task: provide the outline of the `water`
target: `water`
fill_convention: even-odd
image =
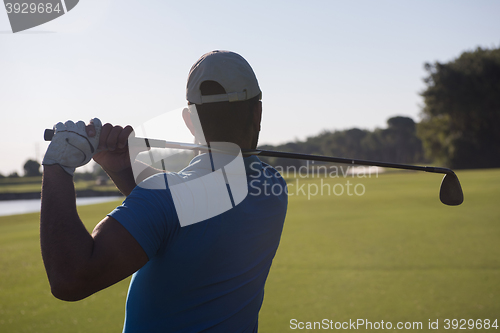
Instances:
[[[30,213],[35,212],[39,212],[40,210],[41,203],[40,199],[28,199],[26,200],[12,200],[0,201],[0,216],[1,216]],[[77,206],[81,206],[118,200],[123,200],[123,197],[111,196],[107,196],[103,197],[97,197],[77,198],[76,200]]]

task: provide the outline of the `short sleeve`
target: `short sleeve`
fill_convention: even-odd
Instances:
[[[169,188],[160,190],[154,189],[147,189],[137,186],[125,200],[121,205],[107,215],[115,219],[126,228],[129,232],[139,243],[150,259],[157,253],[162,244],[168,237],[178,223],[178,219]]]

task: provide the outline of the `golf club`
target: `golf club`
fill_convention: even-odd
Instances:
[[[419,166],[386,162],[374,161],[335,157],[316,155],[264,150],[258,149],[242,149],[242,154],[247,155],[251,155],[286,158],[303,160],[327,162],[368,166],[376,166],[380,167],[400,169],[421,171],[444,174],[441,184],[439,197],[442,203],[447,205],[454,206],[461,205],[464,199],[463,192],[457,176],[451,169],[439,167],[427,166]],[[141,143],[144,142],[148,148],[170,148],[194,150],[209,150],[209,147],[195,144],[172,142],[161,140],[135,137],[128,140],[136,140]],[[50,141],[54,134],[54,130],[50,129],[46,129],[44,133],[44,141]]]

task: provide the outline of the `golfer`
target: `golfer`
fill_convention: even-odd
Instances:
[[[175,203],[175,193],[169,187],[158,189],[150,185],[168,175],[149,167],[140,174],[145,180],[136,185],[127,139],[134,129],[101,123],[96,117],[90,124],[68,122],[55,125],[55,134],[43,160],[44,168],[40,231],[42,255],[52,293],[57,298],[68,301],[80,300],[133,274],[127,298],[123,332],[257,332],[259,311],[263,302],[265,282],[279,244],[287,207],[286,190],[275,194],[263,189],[280,186],[283,190],[287,185],[277,171],[254,156],[242,157],[247,182],[253,188],[242,201],[219,214],[189,225],[181,225]],[[239,54],[226,51],[213,51],[202,56],[192,67],[187,82],[187,105],[195,106],[206,142],[226,142],[235,144],[244,150],[257,147],[262,112],[261,91],[252,68]],[[92,158],[100,164],[126,198],[123,203],[100,221],[90,235],[77,214],[73,178],[75,168],[88,162]],[[213,165],[209,153],[201,153],[181,172],[169,175],[187,181],[198,179],[205,166]],[[193,113],[185,111],[183,117],[187,126],[194,132]],[[198,203],[193,200],[191,209],[196,212]]]

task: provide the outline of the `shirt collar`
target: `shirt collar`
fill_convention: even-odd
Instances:
[[[204,153],[194,157],[190,162],[188,166],[179,172],[182,172],[188,169],[197,168],[203,169],[207,169],[211,170],[212,166],[209,154],[208,153]],[[261,162],[259,158],[255,155],[251,155],[243,158],[245,168],[247,175],[255,173],[262,168]]]

